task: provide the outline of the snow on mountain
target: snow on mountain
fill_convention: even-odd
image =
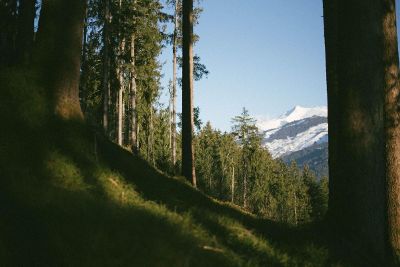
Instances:
[[[323,123],[316,126],[310,128],[305,131],[300,133],[293,137],[288,137],[284,139],[276,139],[266,143],[264,144],[275,158],[297,151],[298,151],[313,145],[322,143],[327,142],[327,137],[328,125],[327,123]]]
[[[264,131],[265,135],[263,144],[267,147],[274,158],[285,156],[297,151],[299,151],[317,144],[326,143],[328,139],[327,107],[319,107],[309,108],[297,106],[278,118],[267,120],[260,120],[256,123],[260,130]]]
[[[301,120],[307,118],[315,116],[323,117],[327,117],[327,106],[308,108],[299,106],[295,106],[295,107],[287,112],[283,115],[277,118],[273,119],[269,119],[263,120],[261,119],[257,121],[257,126],[260,130],[265,131],[269,130],[276,129],[288,123]]]

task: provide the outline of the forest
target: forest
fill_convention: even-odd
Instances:
[[[203,0],[0,0],[0,164],[0,266],[319,266],[400,266],[400,162],[399,61],[395,0],[323,0],[323,6],[329,134],[329,177],[318,177],[307,165],[301,166],[274,158],[263,143],[264,132],[257,127],[255,118],[244,106],[230,121],[231,131],[222,131],[201,120],[201,110],[195,103],[194,94],[196,82],[213,75],[196,52],[196,46],[202,37],[196,33],[196,25],[202,24]],[[165,62],[159,59],[163,52],[171,55],[169,84],[163,84]],[[168,98],[167,106],[161,99],[166,94]]]

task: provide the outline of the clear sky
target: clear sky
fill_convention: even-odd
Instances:
[[[240,113],[242,107],[246,107],[253,116],[261,116],[272,117],[279,115],[296,105],[309,107],[327,105],[326,87],[322,0],[203,0],[201,4],[204,10],[194,31],[201,37],[195,48],[195,53],[199,55],[210,72],[209,78],[195,83],[195,105],[200,107],[201,118],[203,122],[210,121],[214,127],[224,130],[230,130],[231,118]],[[163,66],[164,76],[162,83],[166,87],[171,76],[171,50],[169,47],[160,58],[168,63]],[[181,105],[179,89],[178,109]],[[162,98],[165,102],[166,96]]]

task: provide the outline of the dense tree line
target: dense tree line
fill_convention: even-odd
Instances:
[[[119,144],[132,150],[135,154],[139,153],[150,161],[154,161],[154,130],[157,100],[161,92],[160,80],[161,74],[158,59],[164,40],[164,35],[158,24],[166,20],[166,15],[161,10],[163,5],[158,1],[101,1],[91,0],[88,5],[82,56],[80,92],[82,105],[87,120],[98,129],[103,128],[104,133]]]
[[[101,1],[91,0],[88,4],[84,35],[81,70],[80,94],[82,107],[87,120],[98,129],[102,127],[105,134],[112,140],[148,160],[153,165],[169,171],[175,174],[183,165],[177,160],[177,153],[181,153],[182,149],[178,147],[177,139],[182,137],[178,137],[177,126],[176,98],[178,84],[185,88],[186,84],[178,74],[178,68],[185,69],[182,58],[183,42],[182,1],[145,1],[141,0]],[[158,58],[162,50],[171,47],[173,51],[173,77],[169,87],[170,99],[170,105],[166,108],[158,99],[164,90],[160,83],[162,63]],[[196,80],[208,74],[206,67],[198,61],[200,57],[196,56],[191,72]],[[201,8],[194,8],[195,18],[199,16]],[[173,32],[166,32],[167,24],[172,25]],[[159,135],[168,132],[169,140],[164,136]],[[172,10],[169,15],[165,10]],[[183,112],[183,119],[187,112]],[[183,129],[187,128],[185,124]]]
[[[327,177],[319,181],[306,165],[302,170],[293,162],[288,166],[280,160],[273,159],[267,149],[262,146],[262,136],[255,125],[255,120],[251,118],[247,110],[243,108],[243,112],[232,120],[232,132],[222,132],[213,128],[209,122],[195,135],[196,166],[198,181],[198,186],[201,190],[218,199],[231,202],[263,217],[278,221],[296,225],[322,219],[327,209],[328,195],[328,188]]]
[[[186,1],[169,1],[165,3],[173,11],[168,14],[159,1],[101,1],[91,0],[88,5],[83,46],[81,76],[81,100],[86,119],[100,128],[101,124],[111,139],[147,160],[154,166],[167,173],[176,174],[182,169],[182,175],[186,177],[203,192],[225,201],[229,201],[268,218],[295,224],[321,218],[324,210],[317,211],[317,204],[326,208],[326,202],[312,203],[311,199],[322,199],[311,195],[311,193],[319,194],[323,191],[313,174],[300,171],[296,165],[288,166],[272,159],[268,152],[261,144],[261,136],[247,111],[233,119],[234,124],[232,133],[222,133],[213,129],[209,122],[202,128],[199,119],[199,108],[193,108],[193,82],[208,74],[206,67],[200,63],[198,55],[194,57],[192,45],[200,38],[193,33],[193,25],[197,23],[202,9],[188,5],[189,15],[184,12]],[[161,65],[157,60],[161,50],[172,47],[173,61],[173,76],[169,85],[170,101],[168,108],[159,103],[159,96],[164,91],[160,83]],[[182,99],[183,114],[176,113],[176,92],[179,84],[188,95]],[[172,32],[166,32],[166,24],[171,24]],[[181,79],[177,72],[180,67],[184,72]],[[185,65],[187,52],[192,61]],[[193,36],[193,40],[186,40],[184,36]],[[187,18],[185,23],[183,13],[192,19]],[[184,27],[189,23],[189,29]]]

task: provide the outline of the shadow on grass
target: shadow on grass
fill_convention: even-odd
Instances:
[[[2,175],[0,183],[0,265],[5,266],[211,266],[235,266],[235,255],[231,253],[223,254],[203,249],[205,245],[215,246],[210,237],[200,228],[195,226],[190,218],[170,211],[163,206],[144,200],[127,185],[122,185],[123,179],[98,163],[92,153],[91,132],[78,123],[70,123],[56,122],[45,132],[35,135],[27,129],[24,134],[30,133],[29,137],[22,139],[23,134],[12,134],[14,129],[10,128],[8,139],[13,145],[2,151],[4,158],[15,149],[19,151],[1,166]],[[124,193],[127,200],[119,199]],[[111,183],[118,183],[117,188]]]
[[[81,122],[68,122],[55,120],[49,113],[46,93],[39,87],[35,86],[34,78],[25,73],[0,72],[0,119],[3,123],[0,138],[0,265],[5,266],[233,266],[324,266],[337,265],[336,247],[332,248],[331,235],[320,225],[313,225],[297,228],[260,219],[231,205],[213,200],[190,186],[183,179],[167,177],[150,166],[144,161],[99,136],[99,158],[95,154],[95,135]]]
[[[171,178],[164,175],[150,166],[145,161],[131,155],[128,151],[124,151],[115,144],[99,138],[101,142],[101,157],[116,170],[122,173],[129,182],[135,185],[136,190],[145,198],[167,206],[170,210],[190,213],[197,223],[215,235],[219,242],[239,255],[245,262],[259,266],[284,265],[292,266],[297,265],[324,266],[335,265],[339,262],[334,255],[330,255],[330,237],[320,223],[296,228],[286,225],[258,218],[239,209],[229,204],[216,201],[193,188],[181,178]]]
[[[231,252],[224,254],[203,249],[205,245],[216,246],[210,236],[192,222],[190,218],[170,211],[163,206],[144,200],[127,185],[116,187],[109,181],[121,184],[122,178],[97,162],[93,152],[93,133],[81,122],[67,122],[54,119],[49,116],[46,104],[46,94],[34,86],[34,82],[23,73],[0,73],[0,119],[2,126],[0,133],[0,266],[212,266],[235,266],[235,255]],[[127,194],[127,200],[120,199],[120,194]]]

